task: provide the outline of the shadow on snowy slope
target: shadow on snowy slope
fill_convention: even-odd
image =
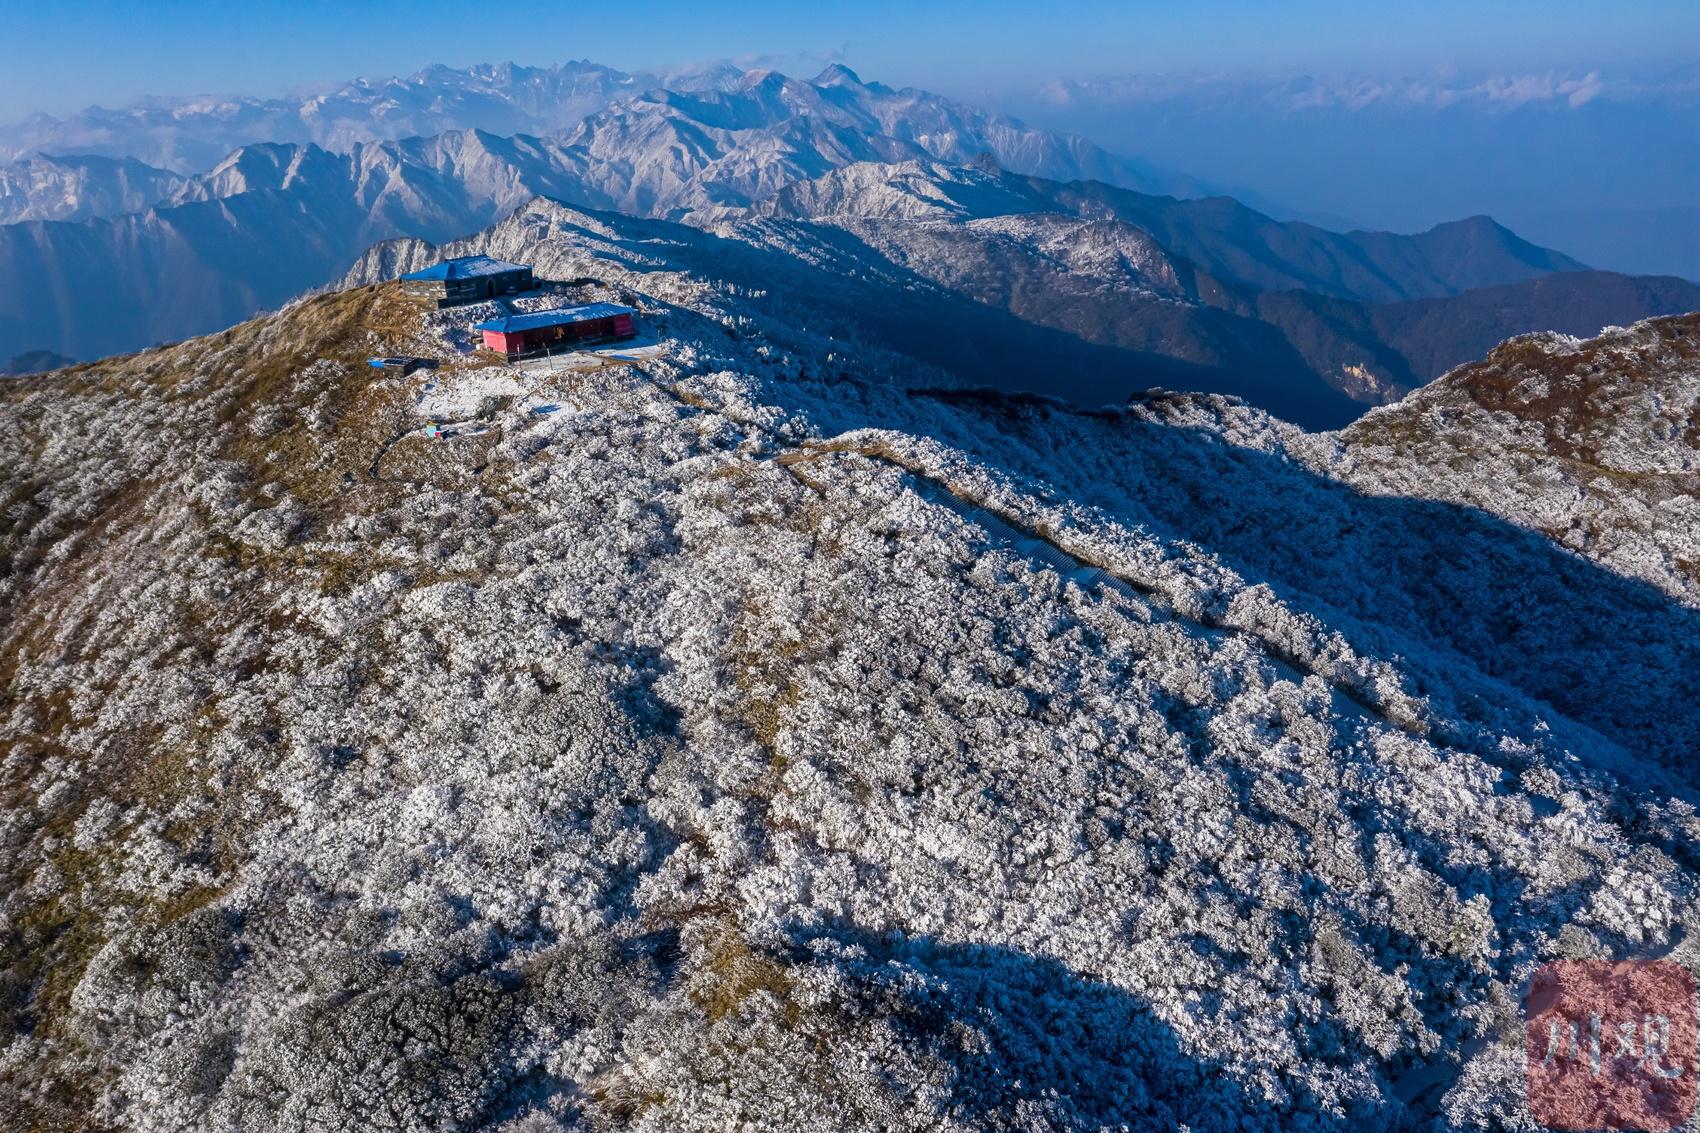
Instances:
[[[1299,1096],[1282,1099],[1262,1097],[1212,1061],[1186,1052],[1175,1032],[1138,997],[1109,984],[1080,976],[1056,960],[990,944],[946,944],[933,939],[842,928],[797,937],[793,942],[799,963],[834,966],[850,994],[838,1008],[859,1018],[885,1020],[906,1052],[949,1068],[945,1104],[951,1117],[970,1127],[1074,1130],[1175,1128],[1183,1124],[1199,1133],[1289,1128],[1300,1114],[1308,1129],[1357,1128],[1381,1122],[1382,1099],[1366,1089],[1345,1106],[1349,1113],[1323,1114],[1321,1099]],[[1314,1057],[1326,1058],[1342,1051],[1312,1051]]]
[[[1284,335],[1267,323],[1214,308],[1166,301],[1097,300],[1087,309],[1076,296],[1045,294],[1053,286],[1044,269],[1021,261],[1002,266],[1017,277],[1009,285],[1028,318],[915,275],[854,233],[826,225],[767,222],[808,244],[811,259],[829,249],[853,275],[870,263],[897,278],[904,301],[869,302],[865,296],[843,296],[838,308],[853,312],[866,339],[922,359],[978,384],[1055,396],[1085,407],[1124,402],[1130,393],[1153,386],[1231,394],[1309,429],[1339,427],[1357,418],[1368,408],[1323,383]],[[1079,316],[1090,328],[1092,341],[1060,327]],[[819,287],[813,283],[804,295],[813,299]]]
[[[1613,573],[1532,532],[1477,509],[1415,498],[1369,495],[1271,453],[1231,444],[1210,429],[1145,421],[1121,412],[1079,413],[1059,405],[990,395],[948,398],[963,428],[937,434],[996,465],[1051,482],[1075,500],[1204,548],[1251,583],[1267,583],[1281,600],[1342,631],[1359,651],[1400,660],[1417,685],[1448,716],[1481,720],[1509,736],[1542,730],[1530,716],[1494,710],[1490,684],[1470,680],[1461,663],[1536,700],[1695,784],[1694,754],[1700,747],[1700,615],[1650,585]],[[996,432],[975,428],[974,418],[996,421]]]

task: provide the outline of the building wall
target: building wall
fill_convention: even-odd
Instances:
[[[486,348],[496,351],[511,354],[522,354],[560,344],[633,337],[636,333],[631,315],[621,315],[604,318],[510,333],[494,331],[482,331]]]
[[[498,295],[515,294],[535,288],[535,278],[531,268],[517,271],[445,281],[433,280],[403,281],[403,288],[406,293],[436,300],[440,308],[484,300]]]
[[[444,286],[441,281],[423,280],[403,280],[401,284],[403,292],[409,295],[432,299],[441,299],[444,294]]]

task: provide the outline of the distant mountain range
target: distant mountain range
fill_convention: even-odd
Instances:
[[[1377,306],[1305,292],[1256,292],[1241,280],[1218,281],[1124,221],[1050,213],[947,220],[861,218],[839,212],[804,220],[727,209],[687,224],[582,210],[540,199],[486,232],[441,246],[409,238],[375,246],[338,285],[353,286],[385,280],[448,256],[482,253],[533,263],[544,277],[573,278],[594,270],[593,264],[559,258],[558,248],[589,248],[634,270],[676,272],[685,288],[710,280],[735,289],[756,315],[885,346],[929,368],[913,372],[911,384],[946,383],[1054,395],[1086,406],[1119,401],[1147,388],[1203,389],[1236,395],[1309,427],[1334,427],[1356,418],[1367,406],[1419,384],[1394,332],[1431,308],[1419,302]],[[997,183],[1013,176],[976,170],[855,167],[845,173],[856,180],[888,174],[911,189],[961,193],[991,211]],[[1439,310],[1479,311],[1469,333],[1493,322],[1516,331],[1525,315],[1518,304],[1479,303],[1473,290],[1439,301]],[[1566,272],[1513,286],[1563,294],[1551,281],[1574,281],[1582,292],[1617,293],[1608,273]],[[1671,287],[1621,295],[1629,305],[1700,303],[1700,288],[1670,280]],[[821,203],[826,186],[810,185],[765,212],[796,210],[800,199]],[[1279,309],[1285,324],[1257,314]],[[894,199],[876,192],[859,200]]]
[[[948,293],[955,326],[1010,317],[1000,342],[1019,332],[1078,362],[1068,375],[1029,370],[1080,401],[1119,400],[1137,382],[1233,392],[1309,425],[1334,425],[1418,385],[1512,334],[1547,329],[1590,335],[1605,325],[1700,308],[1700,287],[1677,280],[1613,276],[1526,241],[1484,216],[1414,234],[1339,232],[1271,218],[1227,197],[1181,198],[1204,188],[1112,155],[1081,138],[1031,128],[921,91],[892,89],[834,65],[811,81],[726,67],[662,77],[626,75],[586,63],[552,68],[434,68],[389,84],[351,84],[338,93],[295,103],[240,101],[131,114],[135,136],[114,132],[100,145],[135,149],[149,130],[201,138],[239,129],[314,139],[247,143],[194,175],[124,156],[30,157],[0,170],[0,359],[33,350],[89,358],[222,328],[344,274],[367,246],[401,236],[437,245],[485,227],[541,196],[584,209],[678,222],[770,256],[849,258],[863,271]],[[373,135],[474,119],[564,129],[548,137],[453,128],[430,136],[366,141]],[[53,124],[64,139],[93,128],[88,117]],[[704,260],[695,271],[726,275]]]
[[[648,215],[664,215],[705,204],[750,201],[783,184],[856,160],[893,161],[921,157],[963,163],[989,151],[1006,168],[1056,179],[1094,179],[1150,192],[1198,196],[1210,191],[1204,182],[1105,152],[1079,136],[1028,128],[1014,119],[969,108],[925,92],[863,82],[847,68],[834,64],[810,82],[724,66],[665,75],[630,75],[587,62],[552,67],[430,67],[406,79],[351,83],[334,92],[297,100],[232,99],[120,111],[93,109],[65,120],[38,116],[1,130],[0,223],[106,217],[237,191],[220,172],[249,161],[245,151],[277,152],[270,144],[356,155],[374,142],[398,142],[408,154],[438,134],[549,138],[547,165],[574,174],[592,204]],[[466,142],[438,143],[450,151]]]
[[[65,157],[38,155],[0,167],[0,223],[40,220],[80,221],[140,211],[173,198],[190,179],[131,158],[88,155]]]
[[[749,215],[819,222],[848,230],[893,261],[947,287],[1091,342],[1181,359],[1232,374],[1258,373],[1295,392],[1317,381],[1364,403],[1388,400],[1513,335],[1543,328],[1590,335],[1602,326],[1700,308],[1700,286],[1673,277],[1638,278],[1588,270],[1571,258],[1528,243],[1486,217],[1473,217],[1412,236],[1357,232],[1339,235],[1306,224],[1276,222],[1230,199],[1178,200],[1135,193],[1099,183],[1061,184],[987,168],[956,169],[913,163],[902,166],[852,166],[788,187],[749,210]],[[1264,394],[1253,399],[1275,411],[1295,412]]]
[[[1066,178],[1102,176],[1143,185],[1146,172],[1077,138],[1040,131],[930,95],[861,83],[844,68],[831,68],[812,84],[765,72],[720,71],[696,76],[702,90],[663,90],[637,96],[594,115],[562,137],[501,136],[480,130],[456,130],[425,138],[353,143],[342,153],[311,143],[260,143],[231,152],[204,173],[185,177],[109,157],[33,159],[0,173],[0,203],[13,223],[0,226],[0,354],[42,348],[86,358],[216,329],[333,278],[375,240],[407,234],[438,241],[475,230],[537,195],[664,216],[714,204],[747,204],[789,181],[862,158],[932,158],[961,162],[986,152],[1013,169]],[[623,85],[596,69],[573,90],[613,91]],[[165,195],[146,209],[108,217],[151,192]],[[465,76],[447,86],[464,93]]]
[[[434,65],[404,78],[352,81],[330,91],[290,98],[223,97],[174,101],[115,109],[92,107],[64,118],[38,114],[0,129],[0,163],[43,154],[80,154],[133,159],[186,176],[209,168],[233,150],[258,142],[310,143],[341,151],[361,142],[423,136],[476,127],[503,134],[547,134],[566,128],[618,99],[670,81],[656,74],[628,74],[593,63],[577,61],[544,68],[505,64],[456,68]],[[678,75],[671,80],[686,86],[715,83],[723,77],[718,69]]]
[[[1099,179],[1069,184],[1018,175],[1021,171],[982,163],[978,169],[948,170],[935,163],[888,170],[869,168],[839,169],[811,183],[790,185],[756,207],[757,214],[801,219],[964,220],[1002,215],[1053,213],[1112,219],[1134,225],[1205,273],[1261,291],[1301,289],[1374,303],[1441,295],[1584,267],[1569,257],[1529,243],[1483,216],[1444,225],[1414,236],[1377,232],[1332,233],[1309,224],[1277,221],[1227,197],[1181,200],[1128,191]]]
[[[0,364],[0,376],[20,376],[56,370],[73,364],[76,360],[48,351],[31,351],[14,356],[9,360]]]

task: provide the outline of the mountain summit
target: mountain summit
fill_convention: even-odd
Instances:
[[[552,290],[523,303],[617,302],[637,310],[638,340],[512,365],[476,350],[471,330],[496,304],[437,311],[384,282],[318,295],[210,337],[0,385],[6,506],[0,532],[1,1105],[21,1128],[558,1133],[569,1130],[1459,1129],[1528,1124],[1523,987],[1544,962],[1638,954],[1693,964],[1700,928],[1692,754],[1700,737],[1700,617],[1687,545],[1669,541],[1697,455],[1692,321],[1656,321],[1585,341],[1522,339],[1344,433],[1312,435],[1227,397],[1151,392],[1099,409],[977,387],[913,351],[1002,350],[998,317],[823,239],[819,274],[752,287],[737,271],[781,262],[767,245],[538,202],[478,238],[493,255],[525,248]],[[833,285],[879,286],[924,312],[981,310],[982,340],[823,319]],[[1586,531],[1669,509],[1641,548],[1528,523],[1584,476]],[[1459,502],[1500,491],[1511,468],[1519,501],[1497,514]],[[374,249],[360,270],[430,254],[404,242]],[[429,359],[435,369],[374,369],[389,354]]]
[[[857,73],[841,63],[834,63],[827,66],[810,82],[817,87],[827,87],[842,86],[859,87],[864,85]]]

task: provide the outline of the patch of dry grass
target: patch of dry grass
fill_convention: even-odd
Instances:
[[[692,998],[705,1012],[711,1021],[718,1021],[735,1013],[746,1000],[760,992],[766,992],[780,1002],[786,1023],[794,1026],[802,1013],[792,999],[795,985],[785,968],[771,958],[752,949],[741,933],[729,924],[721,927],[710,949],[705,971],[706,979],[692,993]]]

